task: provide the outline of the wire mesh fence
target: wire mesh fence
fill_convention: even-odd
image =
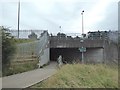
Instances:
[[[38,36],[36,37],[39,38],[41,37],[43,32],[48,31],[46,30],[19,30],[19,39],[28,39],[29,37],[28,36],[33,33],[34,33]],[[18,31],[16,30],[11,30],[7,31],[10,32],[12,36],[15,36],[13,37],[18,38]]]
[[[17,32],[12,30],[10,31],[9,31],[14,37],[15,35],[15,40],[17,40],[16,45],[16,54],[15,52],[14,57],[11,61],[15,62],[15,61],[19,62],[18,61],[20,62],[25,61],[29,61],[38,60],[41,53],[42,53],[42,49],[45,47],[48,42],[48,35],[47,31],[43,30],[42,31],[38,31],[34,30],[36,31],[26,30],[24,31],[25,30],[20,31],[20,36],[19,40],[16,36],[17,34]],[[35,35],[39,36],[36,38],[34,38]],[[26,35],[22,35],[23,31],[24,33]],[[21,41],[25,41],[21,43],[22,42],[18,42],[21,40]],[[31,37],[27,37],[30,35],[31,35]]]

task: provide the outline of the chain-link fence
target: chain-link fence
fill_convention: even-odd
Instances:
[[[30,37],[28,36],[34,33],[36,36],[37,34],[37,38],[40,38],[41,37],[43,32],[48,31],[46,30],[19,30],[19,39],[28,39]],[[10,30],[7,32],[10,32],[12,36],[15,36],[13,37],[18,38],[18,30]]]
[[[48,42],[48,35],[47,31],[42,31],[44,30],[40,31],[32,30],[33,31],[29,30],[27,31],[26,29],[24,32],[23,29],[20,33],[20,37],[19,39],[17,38],[16,37],[17,32],[12,30],[9,32],[13,35],[11,36],[15,36],[15,40],[17,41],[16,44],[16,53],[14,54],[14,58],[10,61],[22,61],[20,62],[25,61],[38,60],[40,56],[41,52],[42,54],[43,47],[44,49],[47,44]],[[23,31],[24,33],[25,35],[26,33],[26,36],[22,35]],[[37,35],[37,38],[34,37]],[[31,37],[28,36],[32,35],[31,36]],[[19,42],[20,41],[22,42]]]

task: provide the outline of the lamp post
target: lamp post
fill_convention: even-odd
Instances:
[[[18,5],[18,39],[19,37],[19,29],[20,17],[20,0],[19,0]]]
[[[81,42],[83,43],[84,41],[84,27],[83,23],[84,25],[83,21],[83,17],[84,9],[81,14],[82,16],[82,38]],[[79,49],[82,54],[82,65],[84,62],[84,52],[86,52],[86,48],[82,46],[80,49],[79,47]]]
[[[84,33],[84,26],[83,23],[84,25],[83,18],[84,9],[81,14],[82,16],[82,36]]]

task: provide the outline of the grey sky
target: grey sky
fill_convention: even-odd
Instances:
[[[21,6],[20,25],[20,29],[46,29],[50,32],[56,33],[60,31],[59,26],[62,26],[62,32],[71,33],[81,33],[81,11],[84,10],[84,31],[85,33],[89,31],[100,30],[118,30],[118,2],[119,0],[78,0],[23,0],[25,1],[21,0]],[[0,3],[0,21],[0,25],[7,26],[5,27],[9,27],[12,29],[17,29],[17,4],[18,6],[17,0],[1,0]]]

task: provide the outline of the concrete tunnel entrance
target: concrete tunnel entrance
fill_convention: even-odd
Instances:
[[[81,55],[82,55],[80,51],[79,52],[78,48],[50,48],[50,60],[53,61],[57,61],[57,57],[58,59],[59,55],[62,55],[63,59],[63,61],[67,61],[67,63],[72,63],[73,60],[77,61],[75,60],[80,61],[81,59]]]
[[[72,63],[74,61],[81,62],[82,58],[82,53],[77,49],[79,48],[50,48],[50,61],[57,61],[57,57],[58,59],[59,55],[62,55],[63,59],[63,61],[67,61],[67,63]],[[99,47],[97,48],[87,48],[87,50],[84,54],[84,62],[87,63],[103,63],[104,61],[104,57],[103,59],[104,53],[104,52],[103,48]]]

